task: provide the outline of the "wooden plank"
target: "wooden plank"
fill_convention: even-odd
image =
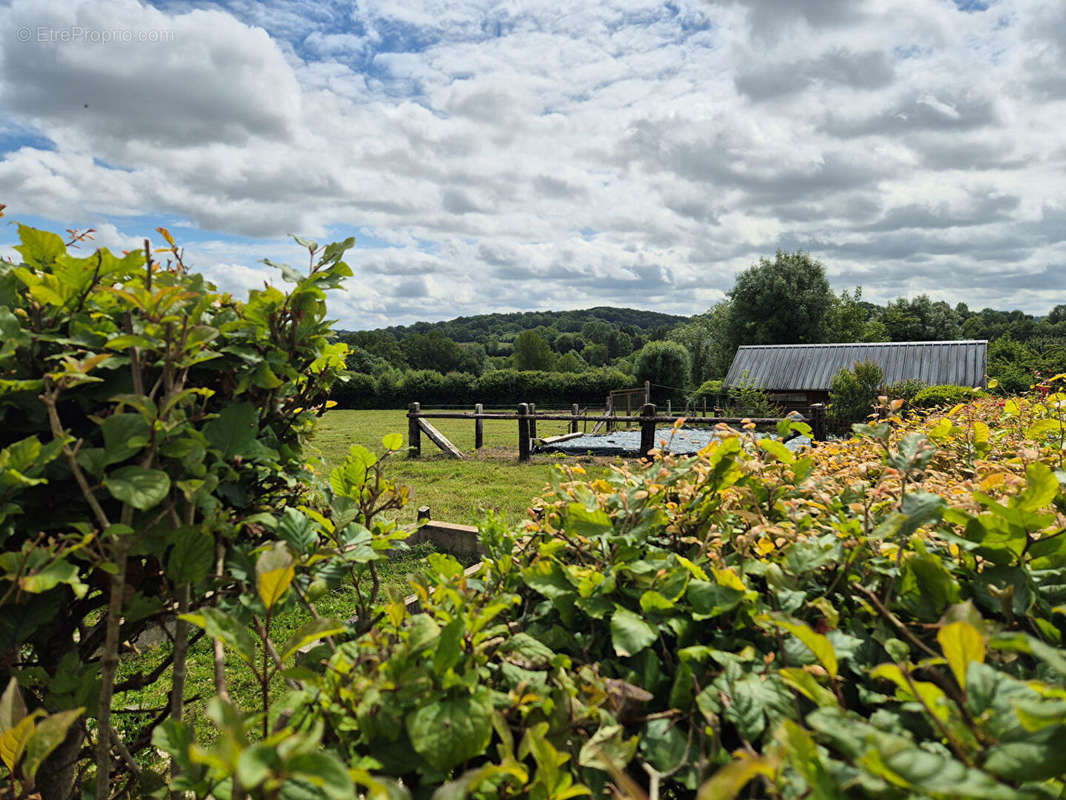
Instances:
[[[612,411],[609,406],[604,415],[598,418],[594,427],[591,433],[595,434],[600,430],[601,426],[605,425],[612,416]]]
[[[549,445],[579,437],[585,435],[580,432],[572,432],[565,434],[549,437],[537,440],[540,446]]]
[[[463,453],[456,448],[443,434],[424,419],[418,417],[418,424],[422,431],[443,451],[452,457],[460,460],[464,458]]]

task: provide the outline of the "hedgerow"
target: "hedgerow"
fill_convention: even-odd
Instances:
[[[348,373],[346,381],[337,382],[330,395],[339,407],[356,409],[405,407],[411,402],[419,402],[425,405],[515,405],[520,402],[555,405],[576,403],[601,405],[612,390],[633,386],[635,380],[632,376],[615,369],[600,368],[571,373],[542,371],[490,370],[478,376],[466,373],[450,372],[444,375],[434,370],[393,370],[374,376],[358,373]]]
[[[979,401],[918,422],[889,417],[858,427],[860,437],[799,454],[742,430],[689,457],[659,456],[654,462],[617,467],[608,480],[585,481],[580,467],[564,468],[525,526],[514,531],[491,519],[481,526],[487,557],[472,571],[448,556],[432,555],[411,604],[397,597],[382,605],[376,625],[352,640],[323,644],[305,660],[280,718],[314,742],[325,725],[323,744],[369,794],[563,798],[614,790],[626,796],[736,797],[743,789],[764,797],[954,797],[997,798],[1060,796],[1066,769],[1058,755],[1066,737],[1062,600],[1066,593],[1066,500],[1061,493],[1066,393],[1045,400]],[[174,726],[172,752],[198,794],[223,779],[268,792],[287,778],[280,737],[255,745],[242,717],[217,711],[221,745],[189,748],[191,733]],[[307,552],[296,560],[297,577],[314,557]],[[335,769],[337,797],[347,785]]]

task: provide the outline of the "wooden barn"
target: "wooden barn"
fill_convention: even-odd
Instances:
[[[913,378],[929,385],[947,384],[986,388],[987,340],[957,340],[951,341],[774,345],[740,346],[723,383],[726,390],[745,382],[771,393],[776,402],[789,407],[800,407],[815,403],[827,403],[831,379],[843,368],[852,368],[856,362],[870,361],[881,366],[886,386]]]

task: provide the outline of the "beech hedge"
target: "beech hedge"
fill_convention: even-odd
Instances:
[[[451,372],[444,374],[430,370],[389,371],[377,376],[360,373],[348,373],[347,378],[334,385],[331,397],[339,407],[353,409],[402,408],[415,401],[428,405],[471,405],[481,403],[487,406],[506,406],[528,401],[542,405],[564,405],[573,403],[602,406],[609,392],[616,389],[630,388],[636,384],[634,377],[615,369],[602,368],[575,373],[565,373],[545,371],[491,370],[477,376],[466,373]]]

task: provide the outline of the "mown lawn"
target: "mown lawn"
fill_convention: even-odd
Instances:
[[[517,425],[515,421],[484,420],[484,448],[474,451],[474,421],[445,419],[429,421],[468,457],[461,461],[448,458],[426,437],[422,436],[422,458],[410,460],[405,453],[396,453],[387,471],[393,478],[409,486],[412,493],[411,503],[400,516],[400,520],[414,520],[418,506],[429,505],[433,519],[451,522],[473,524],[481,513],[491,509],[513,523],[524,519],[531,500],[541,495],[549,483],[549,475],[555,463],[582,464],[591,480],[607,472],[610,459],[565,457],[548,454],[534,455],[528,464],[519,464],[517,460]],[[342,461],[349,447],[357,443],[380,453],[382,435],[393,433],[407,434],[406,410],[332,410],[321,419],[314,443],[329,470]],[[560,421],[538,423],[538,435],[542,437],[566,433],[568,423]]]

